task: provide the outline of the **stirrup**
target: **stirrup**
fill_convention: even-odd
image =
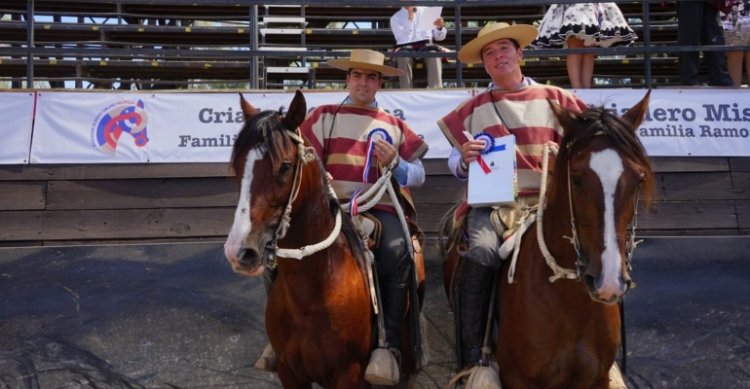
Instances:
[[[393,352],[384,348],[378,348],[373,351],[365,372],[365,380],[372,385],[387,385],[389,386],[397,384],[400,380],[399,362]]]
[[[497,371],[489,366],[475,366],[472,370],[464,386],[465,389],[500,389],[502,388]]]
[[[263,371],[272,372],[276,372],[276,368],[277,360],[276,355],[270,343],[267,343],[262,352],[254,364],[254,368]]]

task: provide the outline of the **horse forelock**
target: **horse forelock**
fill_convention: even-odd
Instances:
[[[281,117],[277,111],[267,110],[261,112],[245,123],[238,135],[234,143],[230,163],[235,173],[242,171],[245,157],[250,150],[255,148],[259,148],[263,151],[269,153],[272,162],[274,162],[282,156],[284,151],[289,147],[292,141],[285,133],[286,129],[281,120]]]
[[[637,132],[630,123],[621,117],[615,115],[603,107],[591,107],[577,115],[576,128],[567,128],[562,144],[566,147],[561,147],[559,160],[564,161],[586,146],[594,137],[602,135],[608,139],[611,145],[628,159],[633,161],[643,169],[644,176],[642,194],[647,201],[652,199],[654,188],[654,174],[650,161],[643,145],[638,137]]]

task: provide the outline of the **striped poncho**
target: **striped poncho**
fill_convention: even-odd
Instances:
[[[356,190],[366,191],[380,176],[377,164],[373,160],[366,175],[363,174],[367,163],[368,145],[368,135],[375,131],[384,131],[388,133],[401,158],[411,163],[424,155],[428,148],[427,144],[402,120],[393,116],[381,109],[344,104],[340,105],[323,105],[312,111],[300,126],[301,132],[309,141],[333,178],[332,185],[339,199],[345,201],[350,199]],[[385,194],[377,208],[391,210],[392,200]],[[402,193],[409,198],[407,188],[403,188]]]
[[[519,193],[521,197],[538,195],[539,189],[544,144],[548,142],[560,143],[562,136],[562,130],[549,106],[548,99],[568,109],[578,112],[586,108],[586,104],[574,95],[560,88],[535,84],[513,91],[486,91],[464,102],[438,121],[438,126],[452,146],[460,149],[461,145],[467,141],[464,130],[474,135],[484,132],[495,138],[511,134],[516,138],[516,160]]]

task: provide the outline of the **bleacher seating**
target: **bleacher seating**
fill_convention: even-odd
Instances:
[[[34,79],[41,81],[75,80],[78,85],[88,84],[108,87],[118,81],[156,87],[182,87],[190,83],[250,83],[253,78],[250,65],[252,54],[262,50],[256,76],[261,88],[306,87],[320,88],[341,80],[341,74],[321,64],[335,55],[355,47],[363,47],[386,51],[394,44],[388,22],[397,7],[309,5],[301,6],[262,6],[234,5],[195,1],[189,6],[166,1],[109,2],[37,0],[35,4],[34,56]],[[525,5],[503,5],[499,2],[485,1],[462,3],[460,21],[455,20],[456,6],[444,6],[443,17],[449,24],[448,37],[441,44],[451,50],[456,50],[456,30],[449,27],[454,23],[461,24],[461,41],[466,42],[473,38],[484,23],[497,20],[509,22],[532,23],[541,19],[545,9],[544,3]],[[9,0],[0,4],[0,14],[8,15],[0,23],[0,80],[13,81],[16,85],[27,78],[27,24],[25,17],[27,1]],[[598,55],[595,67],[595,78],[605,85],[644,85],[645,62],[643,53],[611,55],[605,51]],[[673,1],[648,3],[651,45],[673,45],[676,40],[675,5]],[[526,53],[525,73],[541,81],[567,86],[564,56],[559,54],[540,56],[544,53],[531,50]],[[459,74],[466,85],[480,85],[487,82],[482,67],[457,66],[454,53],[449,53],[444,68],[444,80],[447,85],[455,85]],[[651,56],[651,69],[654,85],[673,85],[677,83],[676,54]],[[639,2],[627,2],[619,5],[636,31],[643,37],[643,5]],[[418,87],[424,80],[424,71],[418,67],[414,73]],[[252,49],[253,33],[257,33],[258,51]],[[641,38],[634,47],[644,46]]]

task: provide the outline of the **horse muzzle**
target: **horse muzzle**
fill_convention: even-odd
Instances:
[[[233,269],[236,273],[248,276],[260,276],[263,272],[263,252],[253,247],[240,247],[234,259],[230,261]]]
[[[605,287],[600,277],[595,277],[589,274],[584,274],[582,280],[590,296],[594,301],[606,304],[617,304],[634,284],[629,277],[620,278],[614,286]]]

